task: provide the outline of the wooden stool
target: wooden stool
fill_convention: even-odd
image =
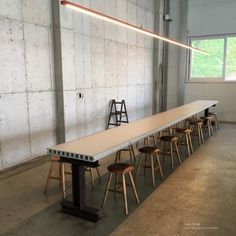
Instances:
[[[206,116],[208,117],[203,117],[199,118],[203,121],[203,125],[207,128],[208,132],[208,137],[212,136],[213,134],[213,129],[212,125],[213,117],[211,116]]]
[[[191,129],[185,128],[175,128],[175,132],[177,133],[178,143],[179,145],[183,144],[181,145],[186,145],[187,147],[188,152],[188,156],[190,156],[191,152],[193,153],[193,147],[192,143],[191,134],[192,133]],[[181,140],[182,137],[180,136],[184,135],[185,139],[186,140]]]
[[[204,138],[202,129],[203,123],[201,120],[192,120],[194,121],[190,121],[188,124],[189,127],[192,131],[192,135],[194,135],[198,136],[198,140],[200,146],[202,142],[203,144],[204,142]]]
[[[117,151],[115,159],[115,163],[118,163],[120,160],[121,156],[121,152],[125,152],[123,151],[127,152],[127,151],[129,152],[130,162],[132,165],[135,165],[136,159],[134,151],[133,145],[131,145],[126,149],[122,149],[118,151]]]
[[[47,192],[47,188],[49,184],[50,180],[51,179],[58,180],[63,193],[63,198],[65,198],[65,176],[64,163],[60,162],[60,157],[56,156],[52,156],[50,160],[51,164],[50,165],[49,171],[46,183],[44,190],[45,195]],[[53,176],[52,173],[53,167],[56,162],[58,165],[58,174],[57,176]]]
[[[208,112],[208,115],[213,117],[213,121],[215,126],[215,130],[219,129],[219,124],[218,117],[216,112]]]
[[[141,160],[143,156],[142,154],[145,154],[145,158],[143,166],[144,168],[144,175],[145,173],[146,168],[151,168],[152,180],[152,184],[154,188],[155,184],[155,179],[154,170],[159,168],[162,179],[164,179],[164,178],[160,161],[159,156],[160,151],[159,149],[155,147],[146,146],[139,149],[139,150],[141,153],[138,163],[137,168],[135,174],[135,180],[136,178],[141,164]],[[150,165],[147,165],[147,157],[150,157]],[[156,158],[155,166],[154,164],[154,158]]]
[[[85,167],[86,169],[85,170],[90,173],[91,184],[92,186],[92,190],[94,190],[94,181],[93,168],[89,167]],[[101,178],[98,167],[94,168],[96,169],[96,171],[99,181],[101,181]]]
[[[114,197],[116,192],[123,192],[124,206],[125,214],[128,214],[128,209],[127,196],[126,185],[125,174],[128,174],[129,176],[133,191],[136,201],[139,205],[139,199],[134,182],[131,172],[132,172],[134,168],[132,165],[124,163],[116,163],[108,166],[108,168],[107,168],[110,173],[108,179],[102,203],[101,208],[103,208],[108,194],[108,191],[110,191],[114,192]],[[122,183],[123,191],[119,191],[117,187],[118,182],[118,178],[121,173],[122,177]],[[112,181],[112,176],[113,172],[115,174],[115,178],[114,189],[110,189],[111,179]]]
[[[66,195],[65,180],[65,175],[68,174],[72,174],[71,171],[65,171],[65,163],[62,163],[59,156],[52,156],[50,160],[51,163],[47,179],[46,184],[44,190],[45,195],[47,193],[47,189],[50,181],[50,179],[58,180],[63,193],[63,197],[64,199]],[[87,172],[91,173],[90,174],[92,189],[94,189],[94,179],[93,172],[91,167],[85,167]],[[57,162],[58,166],[58,176],[54,176],[52,175],[53,167]],[[97,174],[100,181],[101,181],[101,179],[98,167],[96,167]]]
[[[178,142],[178,138],[174,136],[172,136],[166,135],[168,136],[162,136],[160,137],[161,145],[161,152],[163,155],[163,160],[165,157],[165,155],[170,155],[171,157],[171,165],[173,170],[174,168],[174,161],[173,148],[173,144],[174,146],[175,152],[177,156],[179,163],[180,165],[181,163],[181,159],[179,154],[178,145],[177,147]],[[170,148],[170,152],[168,153],[166,149],[166,145],[169,144]]]
[[[150,145],[150,139],[151,139],[154,145],[155,146],[157,146],[157,140],[155,136],[155,134],[154,134],[152,135],[151,135],[147,137],[144,138],[143,141],[144,146],[154,146],[152,145]],[[136,144],[136,148],[139,148],[139,140]]]

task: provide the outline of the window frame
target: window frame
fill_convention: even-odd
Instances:
[[[216,77],[192,77],[191,79],[191,68],[192,64],[191,62],[192,54],[192,50],[189,50],[188,54],[187,55],[187,75],[186,82],[193,83],[236,83],[236,79],[234,80],[226,80],[225,77],[226,70],[227,50],[227,46],[228,38],[236,37],[236,33],[234,34],[227,34],[209,35],[193,36],[189,36],[187,37],[187,41],[190,46],[192,46],[192,40],[197,40],[220,39],[224,39],[224,46],[222,72],[222,77],[214,78]]]

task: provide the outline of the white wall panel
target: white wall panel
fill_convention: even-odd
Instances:
[[[89,89],[85,89],[85,94],[84,98],[85,102],[85,112],[86,128],[86,135],[89,135],[94,133],[94,125],[93,121],[95,117],[94,118],[93,105],[93,90]]]
[[[25,42],[26,60],[27,82],[27,89],[31,91],[36,91],[49,90],[52,88],[52,84],[50,68],[50,56],[49,33],[47,28],[30,24],[25,24]]]
[[[16,19],[21,20],[21,0],[1,0],[0,3],[0,16],[8,17],[12,19]]]
[[[54,122],[53,124],[54,111],[52,101],[53,96],[52,92],[36,92],[32,93],[29,93],[28,97],[29,109],[29,117],[31,146],[31,155],[35,157],[36,156],[41,154],[41,155],[45,154],[48,147],[54,145]]]
[[[75,74],[76,88],[80,89],[85,87],[85,83],[84,68],[84,49],[83,51],[84,45],[83,36],[80,34],[75,33],[74,36],[74,49],[75,61]]]
[[[128,84],[128,49],[127,44],[123,44],[117,43],[117,77],[118,85],[122,86],[123,84],[124,86]]]
[[[144,111],[144,86],[142,85],[140,85],[136,87],[137,92],[136,93],[136,115],[137,119],[141,119],[145,116]]]
[[[130,23],[136,25],[136,5],[133,3],[128,1],[128,23]],[[134,31],[128,30],[128,44],[131,45],[136,45],[136,32]]]
[[[106,40],[105,43],[105,71],[106,81],[105,85],[108,86],[112,86],[117,87],[117,44],[114,42]],[[119,57],[118,60],[120,60]]]
[[[30,145],[29,128],[27,107],[27,97],[26,93],[18,93],[16,94],[9,94],[1,95],[0,102],[0,114],[1,120],[0,124],[1,136],[1,149],[3,164],[6,167],[14,165],[27,160],[30,156]]]
[[[137,63],[136,58],[137,60],[136,54],[137,50],[136,46],[128,46],[128,85],[134,85],[136,84],[137,74]]]
[[[26,90],[25,66],[24,53],[23,35],[22,28],[22,24],[13,20],[1,17],[0,18],[0,26],[1,24],[0,31],[1,39],[0,44],[1,48],[0,53],[0,78],[1,84],[0,89],[0,93],[21,92]],[[14,59],[13,57],[14,54]]]
[[[25,22],[32,23],[40,25],[48,26],[51,25],[51,2],[47,0],[22,0],[22,13],[23,19]]]
[[[126,22],[127,22],[128,9],[127,0],[121,0],[117,1],[117,18],[122,20]],[[123,43],[127,44],[127,40],[128,34],[127,29],[126,29],[122,27],[118,26],[117,29],[117,41]]]
[[[93,90],[93,113],[94,121],[93,119],[94,125],[94,131],[97,132],[104,130],[106,126],[106,119],[107,113],[106,115],[107,105],[104,94],[105,94],[105,88],[95,88],[97,89]]]
[[[64,94],[64,111],[65,127],[65,131],[66,141],[69,141],[74,139],[77,138],[77,111],[76,104],[77,106],[76,98],[77,100],[76,91],[65,91]]]
[[[83,62],[84,69],[84,88],[92,88],[92,61],[91,44],[91,39],[90,37],[85,35],[84,37],[83,35],[83,47],[84,63]],[[83,85],[79,85],[79,87],[82,87]]]
[[[92,75],[93,87],[104,87],[106,82],[105,79],[105,62],[104,64],[105,56],[105,47],[104,40],[102,39],[92,37],[91,40],[91,44],[92,62]]]
[[[236,5],[236,1],[221,0],[217,0],[213,1],[212,0],[198,1],[198,2],[191,0],[189,4],[188,24],[189,36],[204,35],[214,35],[221,34],[236,33],[235,23],[236,19],[235,11]],[[236,107],[233,103],[236,98],[235,88],[236,90],[236,83],[185,83],[185,102],[190,101],[198,99],[208,99],[219,100],[219,103],[216,108],[219,115],[220,120],[234,122],[236,122]]]

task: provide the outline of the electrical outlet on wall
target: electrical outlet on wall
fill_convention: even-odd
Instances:
[[[78,99],[83,99],[84,97],[84,95],[82,91],[78,91],[77,94]]]

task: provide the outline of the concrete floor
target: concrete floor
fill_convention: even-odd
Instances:
[[[104,235],[206,235],[236,235],[236,228],[235,224],[236,212],[236,124],[222,124],[220,130],[214,133],[214,135],[198,148],[195,144],[196,151],[188,159],[185,151],[181,150],[184,162],[172,172],[168,159],[163,165],[165,177],[164,183],[160,179],[160,175],[156,176],[157,188],[152,188],[150,175],[143,176],[141,170],[137,180],[137,188],[141,201],[139,206],[135,203],[132,192],[128,191],[129,216],[123,214],[122,196],[118,196],[115,200],[112,195],[108,196],[107,203],[101,214],[101,219],[96,223],[88,222],[78,218],[66,215],[60,212],[61,193],[57,182],[51,182],[47,196],[42,193],[49,167],[48,162],[40,161],[37,166],[26,166],[0,174],[0,235]],[[88,201],[91,205],[100,206],[107,176],[104,169],[114,157],[110,157],[103,161],[101,170],[103,174],[101,183],[96,181],[95,191],[91,191],[91,186],[88,178],[87,189]],[[67,191],[70,192],[70,180],[68,175],[67,180]]]

